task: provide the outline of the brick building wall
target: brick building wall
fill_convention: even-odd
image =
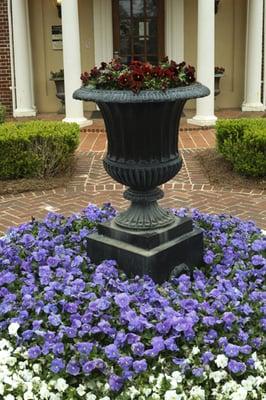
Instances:
[[[0,0],[0,102],[6,106],[7,110],[7,114],[11,115],[12,111],[12,93],[10,89],[12,84],[11,77],[11,69],[10,48],[9,35],[8,12],[8,0]]]

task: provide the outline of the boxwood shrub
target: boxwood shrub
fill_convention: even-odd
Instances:
[[[216,125],[216,131],[217,149],[225,158],[227,160],[231,162],[235,170],[247,176],[261,177],[266,175],[266,119],[262,118],[253,118],[251,119],[235,119],[219,120]]]
[[[44,178],[54,176],[65,171],[72,160],[79,141],[79,126],[76,124],[71,124],[59,122],[37,121],[31,121],[23,123],[5,123],[0,126],[0,179],[35,178]]]

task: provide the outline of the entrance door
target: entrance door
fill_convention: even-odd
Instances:
[[[114,54],[119,55],[123,62],[127,63],[133,60],[147,61],[153,64],[157,64],[164,56],[164,0],[113,0],[113,24],[114,46]]]

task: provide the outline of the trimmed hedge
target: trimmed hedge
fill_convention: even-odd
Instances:
[[[217,149],[225,158],[227,160],[231,162],[235,170],[247,176],[261,177],[266,175],[266,119],[262,118],[252,119],[230,119],[217,121],[216,126],[216,131]]]
[[[0,126],[0,179],[35,178],[45,178],[54,176],[67,170],[73,158],[74,154],[79,142],[79,126],[73,123],[71,124],[59,122],[34,121],[23,123],[5,123]]]
[[[6,111],[6,107],[0,103],[0,124],[4,123],[5,121]]]

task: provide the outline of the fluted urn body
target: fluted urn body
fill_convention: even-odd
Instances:
[[[174,217],[172,213],[158,205],[157,200],[163,197],[163,191],[157,187],[175,177],[182,165],[182,160],[178,151],[178,131],[180,119],[186,100],[205,96],[209,94],[209,89],[198,83],[188,86],[164,91],[150,91],[146,90],[136,94],[130,91],[112,91],[91,89],[84,87],[76,91],[73,96],[77,99],[96,102],[102,113],[105,123],[108,142],[107,154],[104,159],[104,166],[108,174],[116,181],[129,187],[123,196],[132,202],[128,210],[118,215],[115,220],[116,224],[123,228],[137,230],[150,230],[164,227],[173,223]]]

